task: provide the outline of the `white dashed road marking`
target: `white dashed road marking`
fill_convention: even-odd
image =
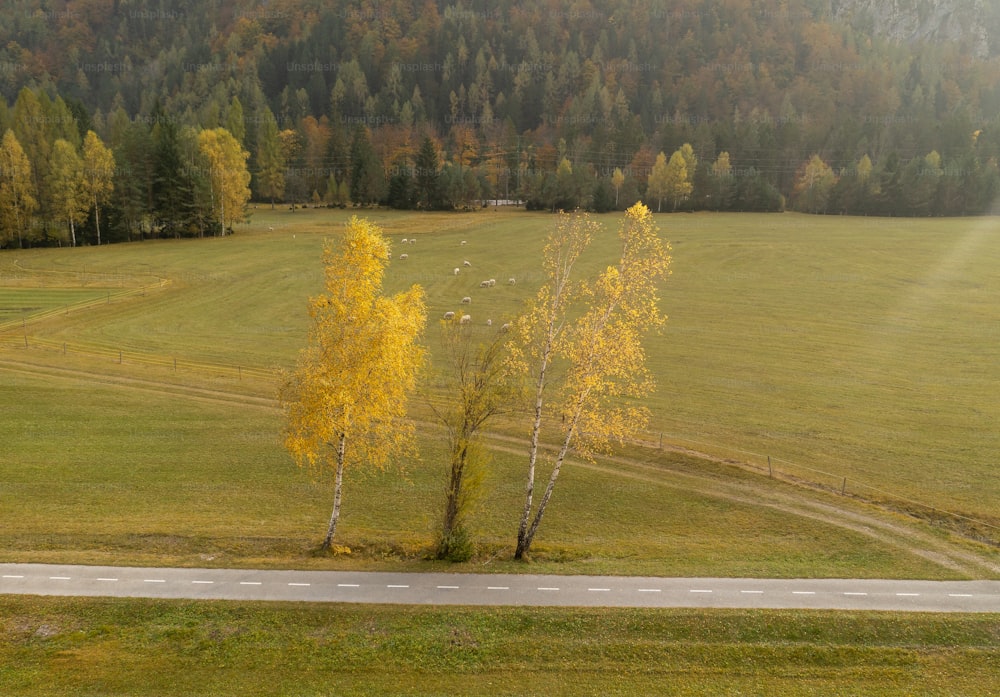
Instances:
[[[588,591],[593,592],[609,592],[612,590],[609,588],[588,588]]]
[[[120,579],[114,578],[106,578],[100,577],[96,579],[97,581],[106,582],[116,582]]]
[[[762,590],[741,590],[740,593],[745,594],[762,594],[765,592]]]
[[[949,597],[973,597],[973,595],[971,594],[963,594],[951,593],[950,592]]]
[[[538,587],[537,590],[542,591],[558,591],[561,590],[557,587]]]
[[[387,588],[403,588],[401,589],[409,588],[409,585],[393,584],[389,584],[388,583]]]
[[[817,593],[813,591],[792,591],[792,594],[801,595],[814,595]]]
[[[22,575],[3,575],[2,578],[9,579],[22,579],[25,577]]]
[[[647,588],[640,588],[636,590],[638,591],[636,592],[655,593],[661,592],[661,589],[655,588],[657,589]]]
[[[356,588],[360,586],[360,584],[342,583],[337,584],[338,587],[349,587]]]
[[[167,582],[163,579],[144,579],[144,583],[165,583]]]
[[[437,588],[440,589],[457,589],[461,588],[459,586],[447,585],[438,585]]]
[[[901,593],[896,593],[896,596],[905,597],[917,597],[921,594],[917,593],[905,593],[899,592]]]
[[[198,580],[194,580],[190,583],[195,584],[213,584],[214,582],[215,581]]]
[[[693,593],[711,593],[714,591],[707,589],[691,589],[690,592]]]
[[[258,586],[262,585],[262,582],[248,581],[242,581],[241,580],[240,585],[247,585]]]
[[[308,587],[312,585],[309,583],[303,583],[289,582],[288,584],[289,586]]]
[[[844,592],[843,594],[846,596],[866,596],[869,595],[865,592]]]
[[[487,590],[509,590],[509,586],[489,586],[488,585]]]

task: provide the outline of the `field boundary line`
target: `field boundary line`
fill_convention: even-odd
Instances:
[[[645,431],[646,435],[659,434],[659,442],[642,438],[630,439],[631,443],[642,447],[662,450],[667,448],[689,453],[693,456],[751,469],[758,473],[792,482],[849,496],[919,518],[912,510],[908,510],[902,505],[915,506],[942,517],[951,519],[964,536],[970,536],[972,525],[1000,532],[1000,525],[960,513],[951,511],[888,491],[842,473],[838,474],[806,465],[795,461],[728,446],[702,441],[671,433]],[[831,479],[835,484],[825,484],[817,479],[800,476],[792,472],[774,467],[774,464],[783,464],[790,468],[824,476]],[[684,443],[705,446],[718,452],[757,457],[759,462],[744,458],[717,455],[684,447]],[[995,547],[1000,546],[1000,535],[995,539],[987,537],[980,529],[972,538]],[[857,490],[863,490],[878,496],[864,495]],[[850,489],[846,486],[850,480]]]
[[[21,337],[0,337],[0,345],[5,345],[9,348],[26,350],[33,348],[57,352],[65,354],[70,353],[110,359],[118,364],[130,363],[171,369],[175,371],[184,370],[215,373],[239,378],[277,379],[280,370],[233,364],[216,363],[143,352],[124,348],[120,349],[95,344],[87,345],[59,341],[25,335]]]

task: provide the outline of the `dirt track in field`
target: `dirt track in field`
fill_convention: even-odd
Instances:
[[[690,469],[658,457],[659,450],[653,449],[647,457],[603,456],[593,463],[575,459],[566,462],[571,467],[581,467],[615,476],[639,480],[656,486],[681,490],[752,506],[762,506],[861,534],[902,551],[918,556],[946,569],[974,578],[1000,577],[1000,556],[990,554],[986,548],[951,535],[941,535],[898,514],[848,499],[835,499],[833,495],[805,491],[786,482],[777,482],[764,477],[728,477],[722,473]],[[276,411],[279,407],[277,400],[213,387],[203,387],[74,368],[68,368],[0,358],[0,371],[33,377],[77,381],[227,405],[235,405]],[[488,437],[493,449],[513,454],[523,454],[523,440],[516,437],[492,433]],[[733,467],[732,461],[684,448],[664,446],[662,450]],[[424,428],[438,428],[434,423],[423,423]],[[820,500],[824,496],[837,503]]]

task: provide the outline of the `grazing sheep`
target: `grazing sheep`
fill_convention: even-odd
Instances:
[[[461,303],[464,304],[471,304],[471,297],[467,296],[462,298]]]
[[[511,328],[511,324],[509,323],[504,323],[501,327],[501,332],[506,332],[510,330]]]
[[[404,254],[400,254],[399,259],[402,260],[408,259],[408,254],[402,253]]]
[[[489,287],[489,281],[485,280],[483,281],[481,281],[480,286],[482,288]]]
[[[460,269],[459,267],[455,267],[453,270],[453,275],[459,275],[460,271]]]
[[[453,320],[455,316],[455,312],[452,311],[444,312],[443,319],[448,320]]]
[[[471,263],[467,260],[464,260],[463,262],[463,266],[467,267],[471,267]]]
[[[489,279],[487,283],[488,283],[489,287],[494,287],[496,284],[496,280],[494,279]]]
[[[471,321],[471,316],[467,314],[465,314],[461,316],[460,321],[461,324],[469,324]]]
[[[487,319],[486,324],[488,326],[492,326],[492,321],[491,319]]]
[[[401,243],[402,244],[406,244],[408,243],[408,239],[407,238],[402,238]]]
[[[516,281],[517,280],[513,277],[512,277],[508,279],[508,284],[511,285],[515,285]]]
[[[465,239],[464,241],[463,239],[460,244],[463,245],[467,244],[466,243]]]
[[[274,227],[273,226],[269,226],[268,229],[270,231],[274,231]]]

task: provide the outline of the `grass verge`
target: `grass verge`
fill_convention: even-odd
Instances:
[[[660,695],[776,694],[787,695],[992,695],[1000,681],[1000,633],[996,616],[828,612],[470,608],[406,608],[363,606],[0,597],[0,684],[7,696],[194,695]]]

